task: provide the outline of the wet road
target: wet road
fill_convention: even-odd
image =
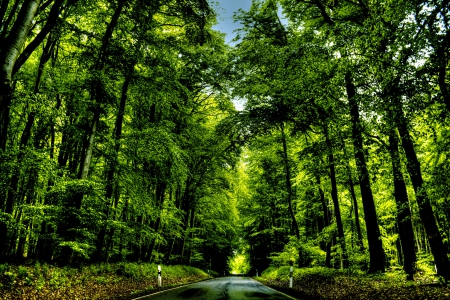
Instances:
[[[284,295],[247,277],[235,277],[231,276],[227,277],[218,278],[185,286],[156,294],[138,298],[140,300],[148,299],[149,300],[160,300],[164,299],[171,300],[183,300],[187,299],[206,300],[254,300],[258,299],[277,300],[281,300],[296,299]]]

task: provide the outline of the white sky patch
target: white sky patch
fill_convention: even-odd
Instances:
[[[236,110],[239,111],[245,110],[244,109],[245,105],[247,101],[244,99],[233,99],[232,101]]]

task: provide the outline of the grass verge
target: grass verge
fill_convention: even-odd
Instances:
[[[366,299],[381,300],[394,299],[399,300],[408,299],[450,299],[450,287],[436,284],[429,278],[417,277],[417,281],[406,281],[405,276],[401,271],[392,271],[381,274],[370,275],[359,272],[350,273],[347,271],[343,271],[319,267],[311,268],[294,268],[293,281],[293,289],[289,288],[289,267],[285,267],[275,268],[271,267],[264,271],[259,278],[255,278],[264,284],[272,287],[292,296],[305,300],[328,299],[338,300],[349,299],[361,300]]]
[[[0,299],[5,300],[21,299],[26,300],[44,299],[48,300],[61,299],[131,299],[146,294],[158,291],[157,282],[157,265],[140,263],[108,263],[71,268],[67,267],[62,268],[44,264],[37,263],[33,265],[19,266],[4,264],[0,266]],[[163,266],[162,273],[163,289],[185,284],[200,281],[208,278],[208,274],[199,269],[191,267],[177,265],[179,266]]]

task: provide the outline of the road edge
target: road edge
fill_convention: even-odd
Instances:
[[[274,291],[275,291],[293,300],[298,300],[300,299],[296,298],[295,297],[285,293],[281,291],[276,289],[276,288],[269,286],[257,280],[252,277],[248,277],[254,281],[259,283]]]
[[[208,278],[201,280],[193,282],[183,284],[173,287],[166,289],[157,290],[156,292],[152,292],[148,294],[143,295],[136,298],[132,298],[129,300],[138,300],[143,299],[146,297],[150,297],[159,294],[169,291],[173,290],[186,286],[197,283],[212,280],[216,278],[214,277],[212,278]]]

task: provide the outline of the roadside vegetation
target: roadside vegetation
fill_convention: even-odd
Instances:
[[[290,267],[286,266],[284,267],[271,267],[267,269],[256,279],[263,283],[300,299],[323,300],[328,299],[339,300],[350,299],[361,300],[365,299],[382,300],[395,299],[399,300],[420,299],[450,299],[450,288],[436,285],[433,281],[435,278],[432,274],[424,271],[419,272],[414,282],[405,280],[407,275],[402,270],[396,269],[389,270],[383,274],[367,274],[360,271],[355,271],[331,269],[322,267],[298,268],[294,267],[293,278],[293,288],[289,289],[289,277]]]
[[[34,265],[16,266],[5,264],[0,265],[0,299],[4,300],[11,299],[46,299],[50,300],[57,299],[129,299],[160,290],[157,284],[157,264],[141,263],[107,263],[85,266],[81,266],[77,268],[65,267],[58,267],[46,264],[35,263]],[[177,266],[162,266],[162,283],[164,289],[209,278],[207,273],[199,269],[192,267],[175,265]]]

